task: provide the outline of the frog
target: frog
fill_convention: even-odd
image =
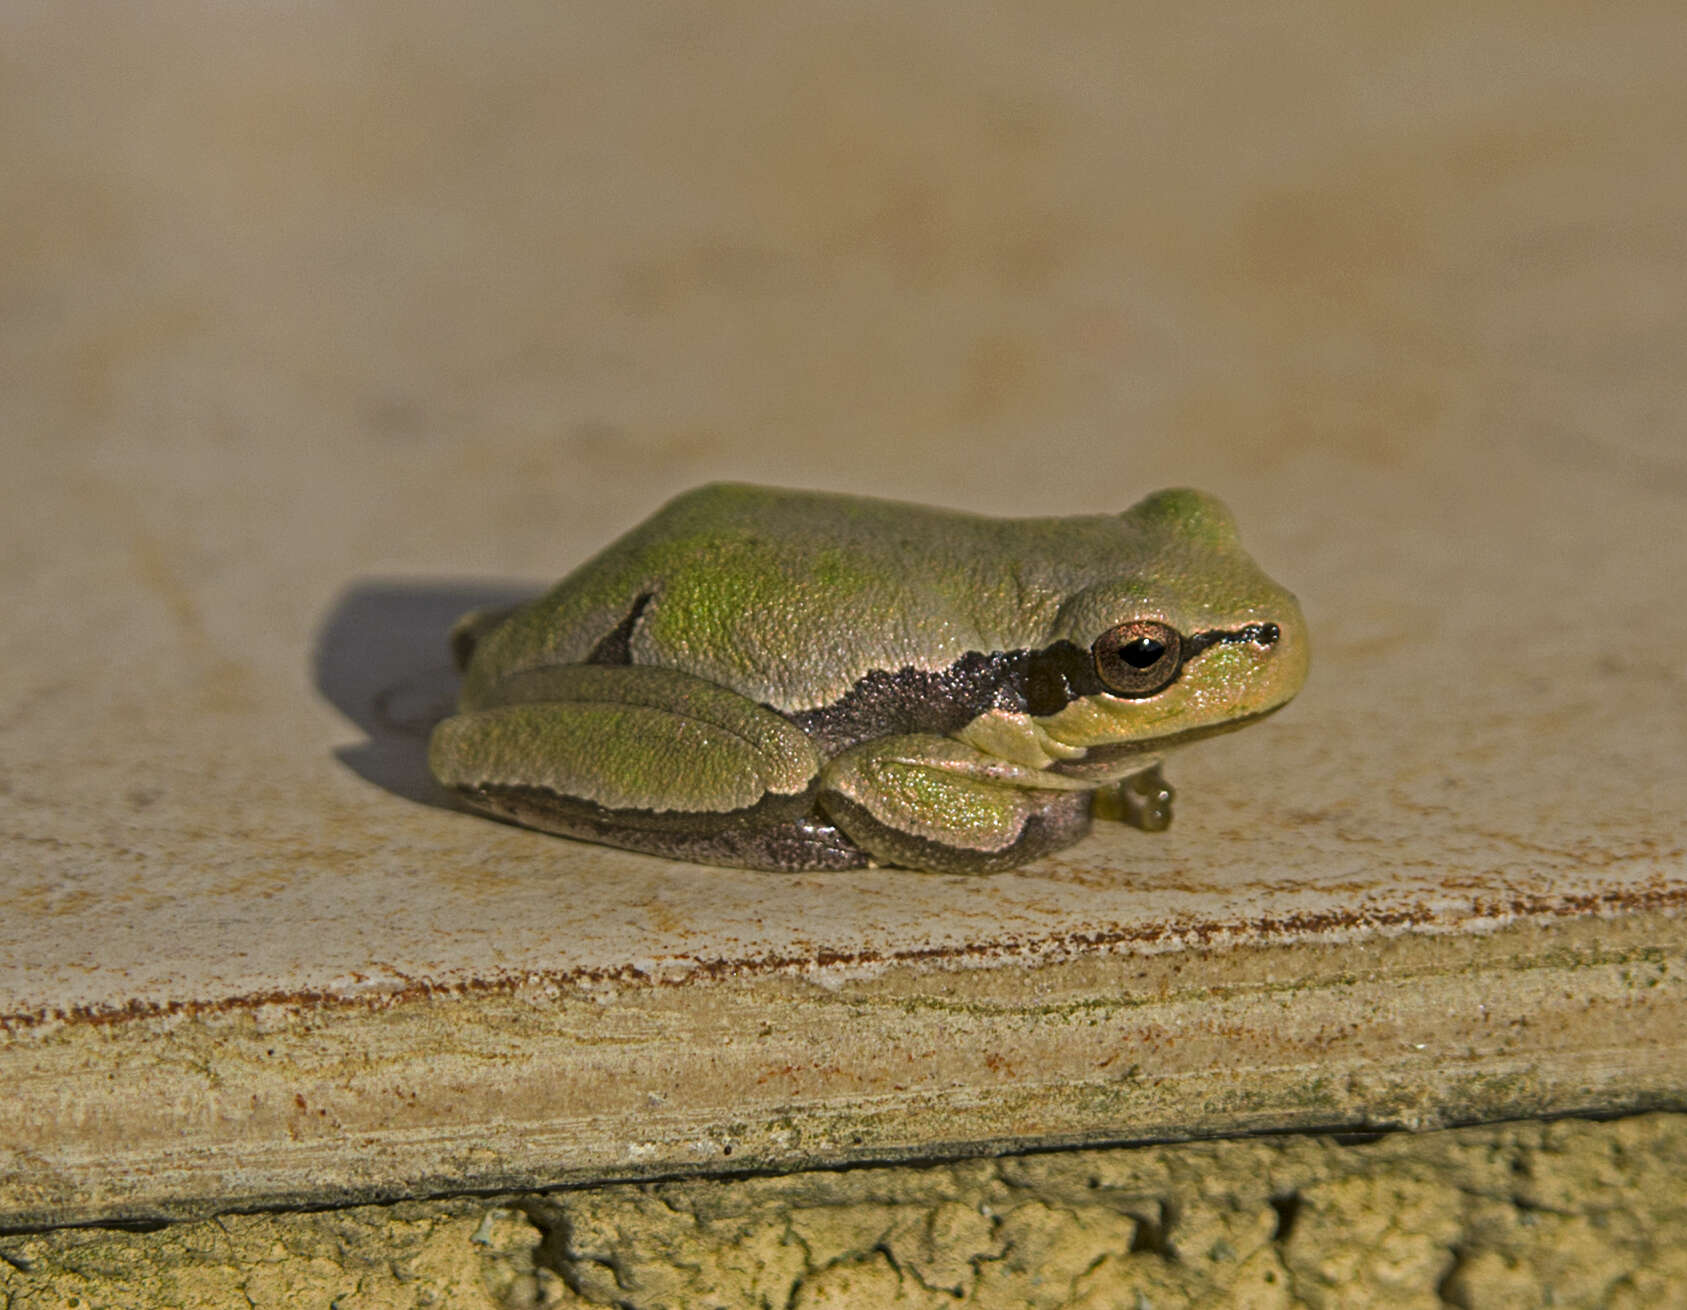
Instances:
[[[449,635],[461,682],[456,711],[435,725],[428,745],[431,773],[468,808],[538,830],[692,863],[789,872],[887,867],[975,875],[1011,869],[1079,842],[1099,818],[1155,832],[1170,824],[1173,793],[1160,768],[1168,751],[1254,723],[1284,707],[1303,686],[1310,656],[1306,624],[1295,596],[1268,577],[1241,547],[1235,518],[1217,497],[1187,487],[1156,491],[1120,512],[1044,517],[999,517],[856,495],[717,482],[681,494],[526,605],[464,614]]]

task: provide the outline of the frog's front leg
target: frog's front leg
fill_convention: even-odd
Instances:
[[[941,872],[989,872],[1009,868],[1076,842],[1089,830],[1092,782],[1064,778],[991,756],[957,740],[937,735],[913,734],[872,740],[842,752],[827,763],[820,776],[820,805],[845,833],[880,862]]]
[[[519,674],[499,684],[486,704],[470,704],[437,726],[430,743],[430,768],[470,805],[532,827],[641,851],[709,863],[768,869],[850,868],[865,865],[867,856],[815,811],[814,797],[821,758],[805,732],[765,707],[716,684],[674,670],[640,666],[571,665]]]

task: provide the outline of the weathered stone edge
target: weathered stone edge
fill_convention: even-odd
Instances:
[[[1540,1115],[1687,1107],[1687,956],[1677,915],[1659,912],[1507,928],[1464,936],[1403,934],[1356,943],[1086,957],[1025,967],[893,966],[859,976],[716,978],[679,988],[615,984],[426,998],[363,1008],[272,1007],[33,1031],[0,1047],[0,1226],[14,1228],[683,1175],[948,1157],[1054,1145],[1135,1142],[1312,1128],[1427,1127]]]

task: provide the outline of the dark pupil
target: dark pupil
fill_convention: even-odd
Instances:
[[[1166,651],[1165,644],[1147,637],[1141,637],[1120,648],[1120,656],[1125,663],[1139,670],[1150,668],[1160,660]]]

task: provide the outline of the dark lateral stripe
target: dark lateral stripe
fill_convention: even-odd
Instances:
[[[1043,649],[988,653],[968,652],[942,670],[873,670],[863,677],[842,697],[828,705],[786,715],[832,752],[879,737],[904,733],[952,734],[985,713],[1000,710],[1045,716],[1057,713],[1074,699],[1104,691],[1089,651],[1063,640]]]
[[[621,623],[598,641],[583,663],[598,665],[626,665],[631,664],[630,641],[640,619],[654,596],[654,592],[643,592],[635,599],[630,610]]]
[[[968,652],[940,671],[906,667],[897,671],[871,670],[844,695],[828,705],[785,716],[818,740],[828,754],[874,738],[905,733],[951,734],[990,709],[1025,711],[1024,668],[1032,652],[1019,651],[990,653]]]
[[[987,653],[969,651],[944,669],[932,671],[906,667],[897,671],[871,670],[837,701],[809,710],[785,714],[817,740],[829,754],[878,737],[906,733],[952,734],[992,709],[1050,717],[1075,700],[1107,692],[1090,651],[1064,639],[1042,649]],[[1231,630],[1209,630],[1183,638],[1180,667],[1214,645],[1247,642],[1270,646],[1281,637],[1277,624],[1258,623]]]
[[[1211,630],[1194,634],[1183,639],[1181,650],[1180,663],[1186,663],[1214,645],[1252,643],[1267,647],[1275,645],[1282,635],[1277,624],[1268,622],[1251,624],[1232,630]]]

